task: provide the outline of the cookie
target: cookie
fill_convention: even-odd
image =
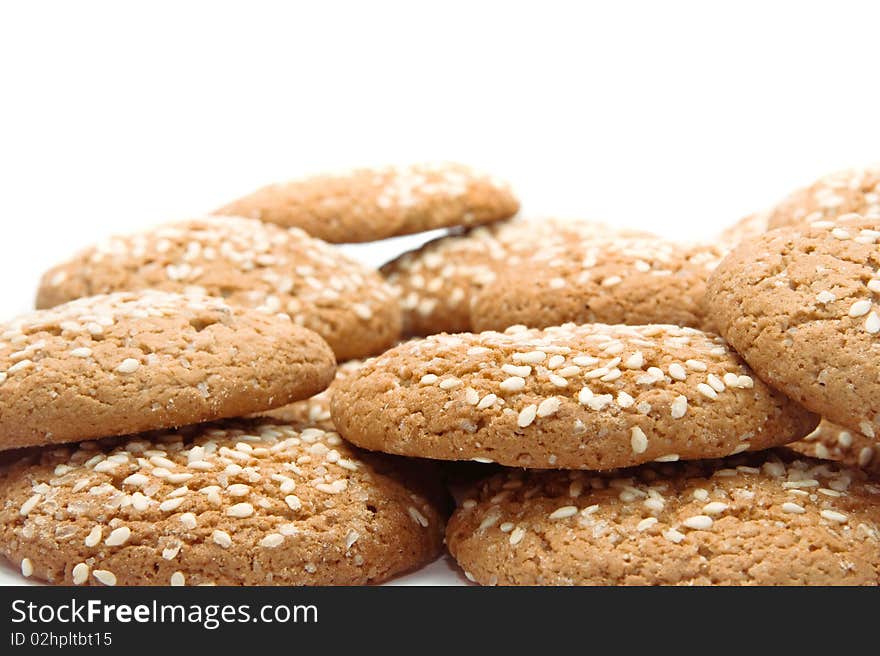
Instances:
[[[364,361],[354,360],[338,365],[333,383],[325,390],[305,400],[298,401],[276,409],[261,413],[259,416],[297,426],[312,427],[327,431],[336,431],[335,427],[331,419],[330,408],[330,400],[335,386],[355,375],[362,367]]]
[[[542,330],[510,329],[504,333],[438,335],[403,344],[364,364],[359,374],[335,386],[330,408],[333,420],[343,438],[370,450],[435,459],[493,461],[503,465],[536,468],[609,469],[652,461],[714,457],[793,442],[810,432],[818,422],[815,417],[761,382],[720,338],[694,329],[671,326],[567,325]]]
[[[298,431],[285,424],[233,421],[187,428],[167,434],[144,434],[121,439],[46,450],[12,466],[0,480],[0,551],[26,575],[60,585],[315,585],[376,583],[431,561],[439,553],[443,538],[442,491],[432,470],[423,464],[373,456],[364,457],[334,434],[312,428]]]
[[[847,466],[861,468],[876,475],[880,475],[880,443],[876,440],[827,421],[822,421],[816,429],[802,440],[792,443],[787,447],[804,455],[841,462]]]
[[[287,229],[241,217],[207,217],[160,226],[146,232],[112,238],[81,252],[71,260],[48,271],[41,280],[36,306],[44,308],[87,295],[152,288],[172,292],[195,291],[223,298],[229,303],[276,313],[287,313],[297,324],[315,331],[329,343],[339,361],[380,353],[398,340],[401,320],[396,293],[374,271],[345,256],[339,250],[296,229]]]
[[[217,298],[147,291],[138,293],[125,292],[84,298],[51,309],[32,312],[0,325],[0,449],[67,442],[159,429],[264,411],[322,391],[332,381],[335,364],[331,350],[319,336],[283,317],[232,306]]]
[[[586,240],[570,240],[538,249],[515,265],[501,270],[493,281],[485,285],[475,294],[471,308],[471,323],[475,331],[500,330],[512,325],[524,325],[539,328],[570,322],[581,323],[637,324],[666,323],[699,328],[707,328],[703,303],[706,280],[725,252],[721,246],[684,244],[651,237],[600,237]]]
[[[823,222],[777,229],[740,245],[719,265],[709,283],[707,298],[711,317],[720,332],[762,379],[826,419],[873,438],[880,429],[880,361],[872,355],[880,346],[880,309],[873,303],[880,292],[880,248],[876,242],[880,236],[880,219],[864,219],[852,214],[835,222]]]
[[[824,220],[832,220],[849,213],[857,213],[874,220],[880,220],[880,164],[867,167],[844,170],[827,175],[807,187],[797,190],[768,212],[768,223],[771,228],[801,224],[807,224]]]
[[[440,228],[486,224],[513,216],[520,206],[505,183],[459,164],[445,163],[355,170],[347,173],[322,175],[264,187],[220,209],[217,213],[245,216],[285,226],[299,227],[312,235],[333,243],[365,242]]]
[[[722,460],[655,465],[609,473],[507,471],[488,480],[457,508],[447,527],[447,546],[470,579],[482,584],[497,585],[875,585],[880,581],[880,484],[868,482],[863,473],[812,459],[794,459],[775,450]]]
[[[476,228],[467,232],[439,238],[401,256],[383,266],[380,271],[398,292],[403,312],[404,334],[423,336],[443,332],[466,332],[471,330],[470,307],[473,294],[483,286],[495,280],[498,269],[516,266],[536,249],[604,235],[634,235],[639,233],[614,229],[604,224],[590,221],[548,218],[530,220],[514,219]]]

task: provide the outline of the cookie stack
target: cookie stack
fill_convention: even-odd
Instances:
[[[0,550],[25,575],[62,585],[277,585],[377,583],[430,562],[441,552],[449,496],[433,463],[366,452],[343,441],[335,431],[326,404],[329,382],[350,373],[359,359],[380,353],[400,340],[402,319],[396,290],[377,273],[346,257],[328,241],[370,240],[447,226],[472,226],[509,217],[519,208],[506,186],[459,165],[429,165],[324,176],[264,189],[207,217],[163,225],[142,233],[109,238],[46,272],[37,292],[37,311],[0,325],[0,448],[5,465],[0,472]]]
[[[583,220],[524,220],[507,185],[458,165],[423,165],[317,177],[266,187],[205,217],[109,239],[44,274],[35,312],[0,326],[0,443],[7,463],[0,473],[0,550],[28,576],[66,584],[373,584],[431,561],[445,544],[469,579],[482,584],[877,584],[880,580],[880,483],[874,482],[880,414],[873,392],[880,375],[876,351],[880,257],[880,176],[873,170],[836,174],[725,231],[714,243],[691,244]],[[345,257],[332,243],[375,240],[437,228],[449,233],[372,271]],[[457,505],[448,522],[445,483],[452,481]]]

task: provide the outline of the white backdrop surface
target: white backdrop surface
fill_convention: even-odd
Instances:
[[[880,72],[876,48],[880,5],[870,2],[482,2],[398,2],[34,2],[0,4],[0,317],[30,309],[40,272],[104,235],[204,213],[267,182],[349,166],[456,159],[509,179],[521,198],[524,214],[577,216],[645,228],[673,237],[701,239],[827,171],[880,161]],[[375,266],[425,239],[426,235],[345,248]],[[442,561],[403,582],[456,584],[461,578]],[[0,582],[21,582],[11,569],[2,569]]]

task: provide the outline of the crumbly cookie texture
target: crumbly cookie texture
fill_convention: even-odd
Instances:
[[[482,225],[514,216],[520,206],[506,183],[459,164],[436,163],[369,169],[360,169],[341,174],[323,175],[265,187],[218,210],[220,214],[240,215],[282,225],[302,228],[310,234],[333,243],[364,242],[445,227]]]
[[[527,472],[510,470],[486,480],[454,513],[447,530],[447,546],[471,580],[490,585],[877,585],[880,577],[880,484],[866,480],[863,473],[829,463],[769,451],[721,460],[655,465],[598,475],[579,472]]]
[[[640,326],[569,324],[540,331],[516,327],[502,333],[438,335],[405,343],[364,364],[359,374],[336,385],[331,402],[331,416],[341,435],[361,447],[397,454],[451,460],[473,460],[534,468],[608,469],[651,461],[714,457],[787,443],[803,437],[816,426],[817,418],[764,384],[720,338],[694,329],[663,325]]]
[[[361,454],[333,433],[311,428],[299,431],[285,424],[237,421],[192,427],[166,434],[151,434],[44,450],[8,467],[0,482],[0,551],[27,575],[59,585],[292,585],[377,583],[436,558],[442,544],[444,495],[434,471],[427,464]]]
[[[802,440],[792,443],[788,447],[804,455],[821,459],[838,461],[848,466],[861,468],[875,475],[880,475],[880,442],[876,439],[867,437],[857,432],[823,420],[817,428]]]
[[[399,293],[403,314],[404,334],[409,335],[428,335],[443,332],[466,332],[471,330],[470,311],[471,299],[476,291],[495,280],[498,270],[517,266],[536,250],[605,235],[633,236],[641,233],[617,230],[599,222],[572,219],[546,218],[525,220],[513,219],[434,240],[415,250],[405,253],[382,267],[381,272]]]
[[[721,333],[762,378],[826,419],[874,438],[880,428],[880,364],[874,355],[880,347],[880,311],[874,301],[880,292],[880,220],[848,215],[839,219],[777,229],[740,245],[719,266],[710,280],[707,297],[711,317]]]
[[[797,190],[768,212],[768,220],[770,228],[801,224],[809,224],[817,221],[832,220],[846,214],[857,213],[874,220],[880,220],[880,163],[868,167],[843,170],[825,176],[807,187]]]
[[[288,318],[232,306],[217,298],[150,291],[89,297],[22,316],[0,325],[0,449],[66,442],[165,428],[268,410],[317,393],[329,385],[336,365],[331,350],[316,333],[293,324]]]
[[[330,403],[334,388],[360,371],[364,361],[353,360],[338,365],[333,383],[325,390],[305,400],[295,402],[260,414],[260,416],[298,426],[312,427],[331,432],[336,430],[331,418]]]
[[[295,323],[315,331],[330,344],[339,360],[368,356],[385,350],[399,339],[401,322],[398,300],[393,289],[382,280],[378,273],[343,255],[339,250],[295,228],[288,229],[240,217],[205,217],[160,226],[142,233],[113,237],[79,253],[72,259],[44,273],[37,297],[37,307],[46,308],[83,296],[121,291],[156,289],[171,292],[196,292],[224,298],[228,303],[275,313],[287,313]]]
[[[585,240],[569,240],[537,249],[517,265],[500,270],[496,278],[475,294],[471,309],[471,322],[474,330],[502,330],[511,325],[521,324],[539,328],[568,322],[583,323],[593,322],[631,324],[667,323],[700,328],[707,328],[703,303],[706,280],[725,253],[722,247],[713,245],[689,245],[651,237],[601,237]]]

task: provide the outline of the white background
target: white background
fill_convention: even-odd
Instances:
[[[868,2],[533,2],[342,3],[30,2],[0,4],[0,312],[5,318],[30,307],[41,271],[105,234],[203,213],[267,182],[348,166],[431,160],[459,160],[510,179],[529,215],[562,214],[646,228],[675,237],[708,238],[727,224],[829,171],[880,160],[880,4]],[[351,249],[370,263],[379,264],[403,247],[400,241]],[[441,565],[432,580],[454,580]]]

